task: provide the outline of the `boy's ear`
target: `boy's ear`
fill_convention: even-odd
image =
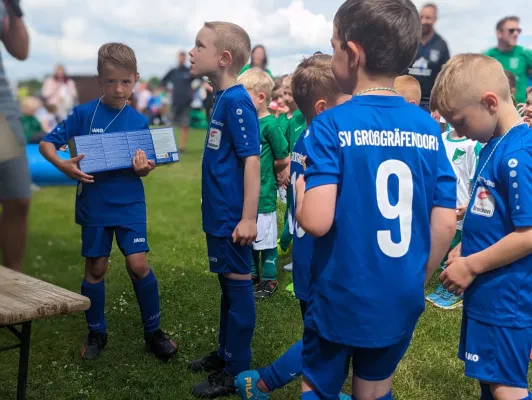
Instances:
[[[266,100],[266,96],[263,92],[259,92],[258,97],[260,103],[262,103]]]
[[[417,102],[414,100],[410,100],[409,103],[415,105],[417,105]]]
[[[232,63],[232,56],[230,52],[226,50],[225,49],[222,53],[219,63],[220,67],[227,67],[231,65]]]
[[[484,107],[492,114],[496,112],[498,108],[499,102],[498,96],[494,93],[492,92],[488,92],[481,96],[481,102]]]
[[[349,66],[352,68],[358,67],[360,64],[365,65],[365,53],[360,45],[352,41],[348,41],[346,47],[349,57]]]
[[[327,108],[327,103],[325,100],[321,99],[315,103],[314,108],[315,114],[318,115],[324,112]]]

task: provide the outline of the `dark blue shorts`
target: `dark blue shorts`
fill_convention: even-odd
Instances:
[[[412,335],[393,345],[385,348],[370,348],[352,347],[330,342],[318,336],[315,331],[306,328],[303,337],[303,376],[314,388],[321,398],[329,400],[337,400],[348,374],[350,361],[352,363],[354,376],[369,381],[379,381],[384,380],[392,376],[410,344]]]
[[[137,253],[148,252],[149,250],[147,239],[147,227],[145,223],[112,227],[92,227],[82,226],[82,256],[89,258],[108,257],[111,252],[114,235],[116,234],[117,243],[123,255],[126,256]]]
[[[514,328],[489,325],[469,318],[464,310],[463,314],[458,357],[465,363],[465,376],[487,383],[496,384],[520,388],[528,388],[528,368],[530,360],[532,345],[532,328]]]
[[[242,274],[243,275],[251,273],[252,247],[250,246],[242,246],[237,243],[233,243],[233,239],[230,237],[218,237],[207,234],[206,237],[208,255],[211,272],[219,274],[230,273]]]

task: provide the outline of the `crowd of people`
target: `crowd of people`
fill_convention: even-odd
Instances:
[[[185,153],[191,107],[199,108],[200,99],[209,121],[202,162],[202,217],[210,269],[220,281],[219,348],[189,364],[190,371],[210,374],[206,380],[192,389],[197,398],[215,398],[235,394],[244,399],[268,399],[273,391],[303,375],[301,400],[392,400],[392,376],[408,348],[425,303],[424,287],[436,272],[441,284],[425,298],[443,310],[464,306],[458,355],[465,365],[465,375],[479,381],[482,399],[511,400],[532,399],[528,391],[528,367],[532,349],[532,208],[529,201],[532,178],[532,93],[527,86],[532,67],[532,54],[516,44],[521,30],[518,16],[504,17],[496,26],[498,45],[484,54],[463,54],[452,57],[443,38],[434,31],[438,8],[428,3],[418,11],[410,0],[346,0],[335,14],[332,38],[333,56],[317,52],[301,61],[293,73],[273,79],[264,45],[252,47],[246,30],[229,22],[207,22],[198,33],[187,65],[187,52],[178,53],[178,65],[165,75],[159,88],[139,84],[135,51],[123,43],[108,43],[99,48],[97,73],[103,96],[75,107],[76,92],[62,67],[43,85],[42,98],[24,102],[22,122],[4,79],[0,81],[0,105],[22,148],[25,128],[50,133],[38,139],[42,155],[63,173],[77,181],[75,220],[80,225],[85,272],[80,291],[92,302],[85,314],[88,332],[80,356],[88,361],[100,356],[108,341],[105,307],[105,277],[114,236],[124,256],[140,310],[146,348],[164,362],[177,354],[177,344],[160,327],[159,283],[147,261],[146,201],[142,180],[156,168],[141,150],[136,152],[130,169],[85,174],[77,166],[83,155],[65,160],[56,154],[75,135],[147,129],[151,123],[166,123],[166,113],[180,129],[180,151]],[[278,290],[277,257],[292,248],[293,290],[300,304],[304,327],[303,338],[265,369],[251,370],[251,342],[255,326],[255,299],[268,299]],[[29,202],[29,179],[24,153],[0,159],[0,198],[3,210],[0,222],[0,243],[5,266],[21,270]],[[28,41],[23,21],[1,2],[5,49],[22,60],[28,51],[12,44]],[[277,196],[285,189],[287,205],[283,233],[277,234]],[[352,396],[340,392],[353,366]]]

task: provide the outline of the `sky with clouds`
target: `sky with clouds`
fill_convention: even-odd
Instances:
[[[142,0],[21,0],[31,40],[31,55],[24,63],[12,59],[2,48],[2,54],[9,78],[15,80],[34,77],[41,78],[51,73],[55,64],[63,63],[70,74],[94,74],[96,70],[96,54],[100,45],[107,42],[120,41],[128,44],[136,51],[141,77],[161,76],[175,64],[176,52],[182,49],[190,50],[197,32],[206,20],[225,20],[240,24],[249,32],[253,44],[265,44],[270,61],[269,66],[274,74],[291,72],[302,57],[318,50],[329,52],[333,16],[343,0]],[[447,41],[452,53],[483,51],[495,44],[494,26],[497,20],[506,15],[519,15],[522,20],[521,25],[524,30],[520,40],[521,44],[532,48],[532,8],[529,0],[435,0],[440,9],[437,30]],[[419,8],[424,0],[413,0]]]

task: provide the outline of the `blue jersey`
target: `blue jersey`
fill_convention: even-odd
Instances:
[[[319,333],[324,339],[349,346],[374,348],[391,346],[411,334],[424,307],[424,281],[431,244],[430,215],[433,207],[456,208],[456,178],[446,155],[439,125],[424,111],[399,97],[369,95],[353,97],[350,101],[327,111],[315,118],[304,138],[308,155],[306,172],[307,191],[319,186],[333,184],[338,188],[333,225],[327,234],[316,240],[311,268],[311,282],[305,326]]]
[[[519,228],[532,226],[532,147],[532,130],[524,124],[514,128],[504,136],[492,139],[481,151],[474,183],[473,197],[470,202],[464,222],[462,241],[462,255],[467,256],[484,250]],[[464,293],[464,306],[469,318],[492,325],[523,328],[532,326],[532,256],[526,256],[506,266],[478,275]]]
[[[242,85],[236,85],[224,91],[217,91],[213,108],[213,112],[207,134],[202,164],[202,206],[203,230],[208,234],[220,237],[230,237],[242,217],[244,198],[244,161],[248,156],[260,156],[260,128],[256,110],[248,94]]]
[[[305,164],[304,159],[307,155],[303,136],[300,136],[296,143],[291,156],[291,162],[290,167],[291,179],[289,191],[293,194],[289,196],[290,204],[288,211],[288,216],[289,230],[293,237],[292,259],[293,263],[293,279],[295,295],[298,299],[306,302],[308,298],[310,275],[310,268],[314,244],[314,238],[303,230],[299,225],[296,219],[296,198],[295,187],[297,180],[304,172]]]
[[[76,223],[83,226],[118,226],[142,223],[146,223],[146,208],[144,190],[141,178],[134,172],[133,168],[94,173],[94,183],[78,183],[76,201]],[[71,115],[46,136],[43,140],[54,144],[57,149],[66,144],[71,137],[75,136],[88,135],[92,123],[92,134],[103,134],[124,131],[136,131],[150,128],[147,119],[128,104],[122,111],[109,107],[101,102],[96,110],[98,99],[88,103],[75,107]]]

